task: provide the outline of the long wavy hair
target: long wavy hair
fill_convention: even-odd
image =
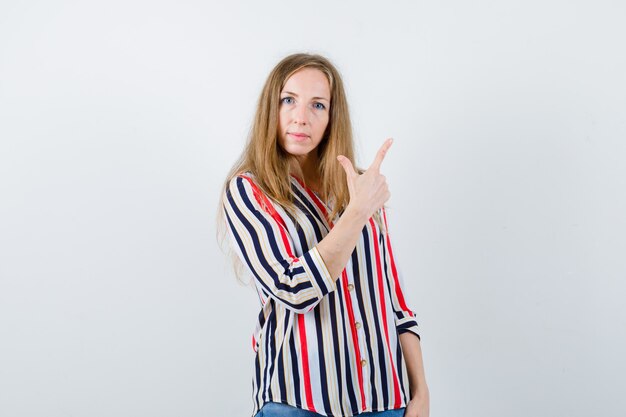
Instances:
[[[314,68],[323,72],[328,79],[331,94],[328,124],[317,151],[320,188],[319,193],[326,202],[332,202],[332,210],[329,216],[331,220],[344,211],[349,201],[349,192],[343,168],[336,158],[340,154],[354,162],[354,149],[352,128],[344,86],[339,72],[329,60],[317,54],[297,53],[283,58],[273,69],[268,76],[258,100],[256,111],[244,150],[228,174],[224,183],[218,213],[218,240],[223,240],[224,234],[223,208],[225,191],[231,179],[241,173],[248,171],[252,173],[257,184],[270,199],[292,213],[295,209],[291,188],[290,169],[292,156],[282,149],[278,142],[280,94],[289,77],[303,68]],[[240,271],[236,261],[236,272]],[[376,221],[381,224],[377,216]]]

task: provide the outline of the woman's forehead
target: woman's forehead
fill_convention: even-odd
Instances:
[[[287,78],[287,79],[281,92],[289,92],[295,95],[305,95],[314,96],[314,98],[322,98],[330,100],[330,87],[328,79],[325,73],[318,69],[314,68],[304,68],[297,71]]]

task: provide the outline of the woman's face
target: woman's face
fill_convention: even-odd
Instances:
[[[304,68],[289,76],[280,94],[279,125],[279,144],[287,152],[301,161],[306,160],[308,155],[318,146],[321,141],[329,121],[330,95],[330,87],[326,75],[320,70],[313,68]]]

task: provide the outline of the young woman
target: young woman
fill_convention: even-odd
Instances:
[[[254,278],[260,301],[260,311],[252,342],[256,354],[253,381],[253,416],[388,416],[429,417],[429,393],[425,378],[419,337],[414,313],[406,304],[391,245],[384,206],[390,194],[380,167],[392,141],[385,141],[368,170],[354,170],[351,124],[343,84],[337,69],[320,55],[295,54],[282,59],[271,72],[262,91],[246,148],[226,180],[222,202],[225,223],[238,258]]]

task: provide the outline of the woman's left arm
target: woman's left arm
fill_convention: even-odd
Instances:
[[[404,415],[406,417],[429,417],[429,390],[426,382],[422,356],[420,339],[414,334],[409,331],[399,335],[404,358],[406,363],[409,378],[410,392],[411,396]]]
[[[405,412],[404,417],[429,417],[429,392],[425,377],[421,347],[421,339],[419,335],[416,315],[408,306],[404,295],[402,279],[397,270],[389,235],[389,230],[385,208],[383,207],[381,211],[386,231],[383,242],[383,247],[387,270],[387,276],[390,286],[390,294],[395,317],[396,328],[398,333],[409,377],[410,399]]]

